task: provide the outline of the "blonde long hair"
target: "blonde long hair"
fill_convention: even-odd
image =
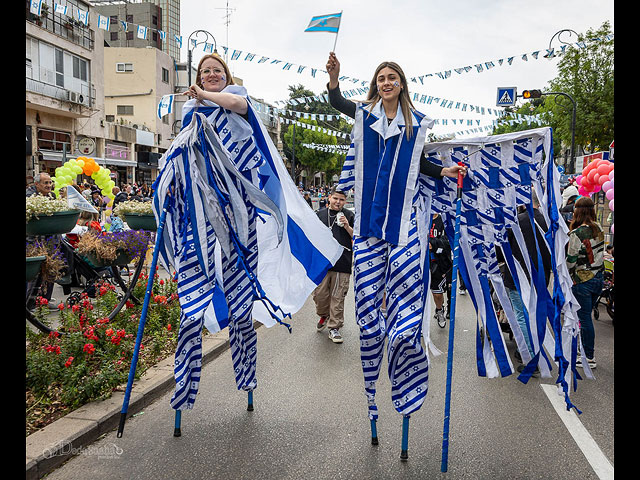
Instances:
[[[364,103],[371,105],[368,109],[370,113],[373,108],[381,98],[377,89],[377,77],[379,73],[383,68],[387,67],[392,69],[400,76],[401,82],[401,89],[399,99],[406,125],[406,136],[409,140],[413,134],[413,117],[412,112],[416,110],[410,99],[407,87],[406,76],[401,68],[397,63],[389,61],[383,61],[376,69],[370,84],[369,92]]]
[[[222,65],[225,72],[226,80],[226,86],[235,84],[233,77],[227,65],[223,59],[217,54],[207,54],[200,59],[197,69],[195,84],[202,88],[203,86],[201,80],[201,74],[200,72],[202,63],[207,59],[211,58],[217,61]]]

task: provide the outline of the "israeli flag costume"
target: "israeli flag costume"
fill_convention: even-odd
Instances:
[[[378,416],[375,395],[383,354],[385,338],[387,338],[388,373],[392,387],[392,401],[396,410],[406,416],[420,408],[426,396],[428,385],[428,357],[420,341],[423,330],[423,314],[429,291],[428,231],[431,219],[429,202],[419,196],[418,181],[420,160],[427,129],[433,127],[433,120],[416,111],[412,111],[412,136],[407,140],[405,120],[400,103],[393,121],[388,122],[382,103],[378,102],[370,111],[367,105],[357,103],[355,123],[351,135],[352,143],[344,163],[338,187],[343,192],[355,188],[354,257],[354,284],[357,322],[360,329],[360,350],[370,420],[376,420]],[[383,293],[386,293],[386,315],[382,309]]]
[[[208,101],[188,100],[183,106],[183,128],[159,163],[160,173],[154,184],[153,214],[159,218],[166,196],[170,196],[162,240],[159,244],[159,260],[165,268],[176,270],[181,314],[174,368],[176,387],[170,403],[175,410],[192,409],[199,386],[202,361],[201,333],[204,325],[212,333],[228,327],[230,344],[237,387],[250,392],[257,386],[256,367],[257,340],[253,324],[254,319],[269,327],[279,323],[291,327],[283,320],[301,308],[308,296],[321,281],[327,271],[341,256],[342,248],[309,207],[294,185],[274,145],[259,118],[244,87],[229,85],[222,91],[243,96],[249,105],[246,118]]]
[[[488,378],[513,374],[513,366],[507,351],[490,294],[494,290],[506,315],[525,366],[517,379],[526,384],[537,366],[543,378],[549,378],[555,365],[559,371],[556,380],[560,394],[564,396],[567,409],[575,408],[569,397],[570,385],[575,390],[581,377],[576,368],[576,358],[580,336],[577,311],[580,307],[571,290],[572,283],[565,260],[565,246],[568,241],[568,229],[559,212],[562,201],[559,185],[560,174],[553,161],[552,129],[547,127],[526,131],[478,138],[426,144],[425,151],[428,159],[437,165],[448,166],[463,160],[470,170],[463,183],[460,234],[460,249],[459,270],[478,314],[478,326],[476,334],[477,373]],[[448,178],[438,179],[420,176],[420,188],[423,194],[432,198],[432,210],[442,215],[449,241],[453,241],[455,217],[456,182]],[[533,357],[528,351],[522,329],[517,321],[503,283],[496,257],[496,247],[502,248],[507,266],[524,304],[525,327],[533,344]],[[520,205],[525,207],[534,232],[538,229],[544,236],[544,245],[539,245],[535,234],[536,251],[529,251],[517,219],[517,209]],[[540,250],[546,248],[551,253],[552,285],[547,287]],[[532,192],[536,194],[548,228],[543,232],[534,220]],[[515,260],[507,237],[507,229],[512,230],[518,246],[524,257],[524,266]],[[587,378],[594,378],[583,356],[584,373]]]

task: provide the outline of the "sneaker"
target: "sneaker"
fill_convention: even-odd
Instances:
[[[444,328],[446,324],[446,319],[444,311],[444,308],[441,309],[437,309],[436,308],[434,317],[441,328]]]
[[[596,367],[595,357],[590,359],[587,357],[588,364],[590,369],[595,369]],[[582,363],[582,359],[579,355],[576,361],[576,366],[582,368],[583,368]]]
[[[466,289],[464,289],[460,288],[459,291],[460,295],[466,295],[467,293]]]
[[[322,316],[319,320],[316,328],[318,332],[322,331],[326,326],[326,317]]]
[[[331,329],[329,332],[329,338],[335,343],[342,343],[343,339],[338,329]]]

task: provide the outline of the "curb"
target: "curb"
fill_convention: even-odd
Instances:
[[[81,453],[83,449],[96,440],[102,435],[118,427],[124,396],[124,390],[113,393],[108,399],[88,403],[32,434],[26,437],[26,480],[39,479],[50,473],[72,457]],[[141,378],[133,383],[127,414],[129,418],[145,408],[175,385],[173,374],[173,355],[149,368]],[[230,347],[227,332],[222,331],[202,337],[203,347],[202,364],[204,365],[217,357]],[[262,324],[254,322],[255,327]]]

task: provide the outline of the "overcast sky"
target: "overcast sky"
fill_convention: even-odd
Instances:
[[[288,98],[288,85],[302,84],[318,95],[325,87],[329,77],[319,70],[313,79],[309,68],[325,69],[329,50],[333,49],[336,34],[320,32],[303,32],[313,16],[343,11],[335,52],[341,63],[341,75],[369,82],[378,64],[385,60],[395,61],[401,66],[408,78],[451,70],[448,80],[432,76],[424,79],[424,84],[409,82],[409,91],[495,109],[498,86],[516,86],[519,93],[526,88],[543,88],[556,76],[558,60],[542,59],[554,34],[565,28],[581,33],[599,28],[604,21],[609,21],[614,32],[613,0],[544,0],[530,1],[508,0],[326,0],[318,2],[303,0],[181,0],[181,33],[183,37],[182,61],[187,59],[187,38],[195,30],[206,30],[214,36],[217,43],[243,52],[240,59],[228,62],[234,75],[242,79],[250,95],[271,102]],[[434,119],[471,118],[486,126],[494,117],[415,102],[417,109]],[[432,131],[438,135],[458,130],[449,122],[448,126],[436,126]],[[193,53],[194,67],[204,53],[200,45]],[[569,42],[578,41],[575,35],[564,32],[559,39]],[[471,65],[471,72],[458,74],[454,69]],[[228,31],[225,21],[227,3],[231,10]],[[355,87],[349,80],[341,82],[342,90]],[[488,71],[483,67],[488,60],[497,65]],[[256,55],[252,62],[243,60],[248,52]],[[270,57],[267,62],[258,65],[257,61],[260,56]],[[290,70],[283,70],[284,61],[294,64]],[[551,46],[558,48],[561,44],[556,36]],[[530,54],[537,50],[541,51],[537,61]],[[483,64],[482,73],[477,72],[475,64]],[[270,64],[272,59],[283,60],[278,65]],[[296,73],[299,65],[307,66],[301,73]],[[515,57],[509,66],[506,61],[508,57]],[[497,60],[503,58],[505,63],[499,67]],[[529,59],[526,63],[521,57],[526,53]]]

